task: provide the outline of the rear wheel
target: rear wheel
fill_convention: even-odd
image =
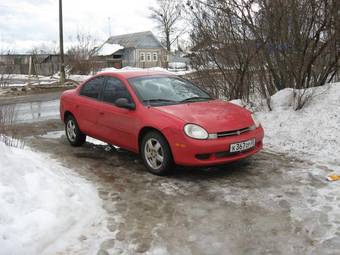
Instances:
[[[66,136],[69,142],[72,146],[80,146],[84,144],[86,140],[86,135],[81,132],[77,123],[74,117],[70,115],[70,116],[67,117],[65,124],[65,128]]]
[[[148,133],[142,138],[141,147],[141,154],[144,164],[149,171],[150,172],[157,175],[165,175],[169,173],[173,166],[173,160],[170,148],[165,138],[158,132],[153,131]]]

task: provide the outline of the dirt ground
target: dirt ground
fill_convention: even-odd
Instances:
[[[264,151],[248,159],[225,166],[202,169],[178,167],[169,177],[159,177],[149,174],[144,168],[138,156],[125,151],[87,142],[83,147],[74,148],[69,145],[64,135],[60,121],[48,121],[36,123],[16,125],[16,132],[25,137],[26,144],[35,150],[47,153],[94,184],[97,188],[107,214],[107,228],[111,234],[102,244],[98,254],[212,254],[337,254],[340,249],[340,218],[334,220],[330,215],[340,209],[340,197],[335,193],[325,193],[319,192],[328,184],[323,177],[310,174],[315,165],[280,154]],[[48,135],[43,135],[52,131],[58,131]]]

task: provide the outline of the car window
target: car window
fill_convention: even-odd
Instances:
[[[104,77],[97,77],[89,81],[84,85],[83,86],[80,92],[80,95],[96,99],[100,98],[99,97],[100,92],[104,84]]]
[[[175,104],[187,102],[211,100],[213,99],[207,93],[196,86],[192,83],[186,80],[179,78],[175,76],[168,76],[156,77],[146,76],[142,77],[133,78],[129,79],[129,82],[139,98],[144,104],[157,106],[167,104]]]
[[[108,77],[107,80],[103,93],[102,98],[103,101],[110,103],[115,104],[116,100],[120,98],[124,98],[128,99],[129,102],[131,102],[131,98],[129,93],[127,89],[121,81],[115,78]]]

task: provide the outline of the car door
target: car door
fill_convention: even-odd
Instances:
[[[97,76],[99,77],[95,77],[87,82],[81,87],[79,95],[75,103],[76,111],[76,118],[79,126],[82,131],[88,135],[92,136],[97,137],[99,134],[96,128],[97,126],[97,122],[98,114],[101,104],[99,100],[101,92],[104,86],[105,77],[101,76]]]
[[[102,104],[101,109],[99,113],[98,120],[98,128],[103,136],[105,136],[103,140],[115,145],[131,150],[135,150],[137,146],[137,129],[136,125],[137,121],[137,115],[136,110],[131,110],[123,108],[118,107],[114,104],[118,98],[126,98],[130,102],[132,102],[132,98],[129,92],[122,81],[116,78],[111,77],[107,77],[106,81],[101,97]]]

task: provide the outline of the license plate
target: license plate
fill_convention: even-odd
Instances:
[[[230,152],[239,152],[247,150],[255,146],[255,139],[250,139],[252,140],[248,140],[243,142],[235,143],[230,145]]]

